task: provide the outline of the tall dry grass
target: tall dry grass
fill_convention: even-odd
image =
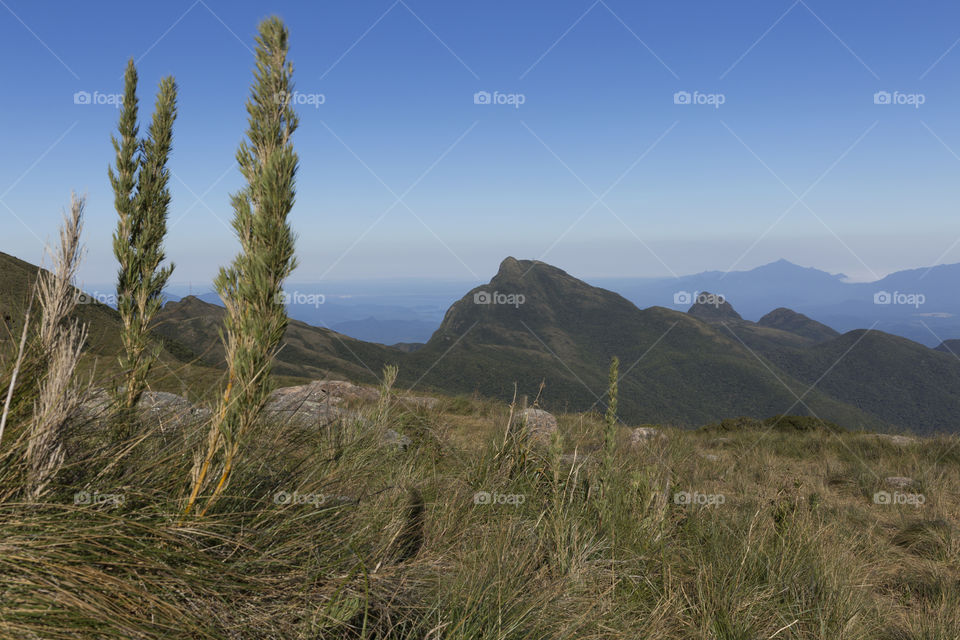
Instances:
[[[28,469],[25,487],[26,499],[33,501],[39,499],[47,489],[63,463],[65,433],[70,419],[79,407],[82,393],[73,378],[88,331],[75,320],[69,319],[78,302],[74,282],[82,253],[80,242],[86,198],[72,193],[70,212],[64,219],[59,236],[59,244],[53,256],[53,270],[40,275],[37,281],[38,299],[42,310],[37,341],[41,355],[48,363],[45,377],[40,384],[39,395],[27,436],[26,461]]]

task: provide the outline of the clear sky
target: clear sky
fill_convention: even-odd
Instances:
[[[115,218],[107,174],[118,110],[109,104],[75,104],[74,95],[86,91],[95,103],[121,91],[123,65],[133,56],[140,72],[141,120],[148,120],[158,80],[171,73],[181,87],[171,167],[173,200],[167,249],[177,266],[173,281],[207,282],[236,253],[228,195],[242,185],[233,157],[246,127],[244,105],[251,79],[253,38],[258,20],[276,13],[289,25],[301,123],[294,142],[302,160],[293,219],[301,265],[291,281],[410,277],[487,280],[505,256],[542,259],[581,277],[671,275],[710,269],[749,268],[781,258],[866,280],[903,268],[960,261],[960,5],[954,1],[792,0],[653,2],[582,0],[456,2],[433,0],[262,1],[173,0],[162,2],[0,0],[0,79],[5,87],[0,116],[0,250],[38,262],[44,241],[52,238],[71,189],[89,193],[84,282],[110,281],[115,269],[109,241]]]

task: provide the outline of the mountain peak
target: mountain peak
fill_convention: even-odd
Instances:
[[[741,316],[723,296],[704,291],[697,294],[693,304],[687,312],[690,315],[708,322],[737,321],[743,320]]]
[[[758,321],[759,325],[789,332],[819,342],[838,336],[840,334],[830,327],[814,320],[805,315],[784,307],[780,307],[768,313]]]

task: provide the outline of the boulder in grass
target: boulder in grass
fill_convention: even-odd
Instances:
[[[429,410],[435,408],[438,402],[437,398],[426,396],[399,396],[399,403],[401,407],[420,409],[425,409]]]
[[[383,445],[401,451],[406,451],[412,443],[411,439],[407,436],[399,433],[392,429],[388,429],[385,433],[381,441]]]
[[[913,478],[896,476],[894,477],[887,477],[884,481],[886,485],[895,489],[906,489],[912,487],[914,483]]]
[[[520,420],[526,423],[527,430],[531,438],[537,441],[544,442],[549,442],[558,428],[558,424],[556,418],[550,413],[544,410],[532,407],[524,410],[520,416]]]
[[[369,402],[376,402],[380,395],[378,390],[368,387],[357,385],[347,381],[327,380],[320,380],[305,386],[315,386],[323,394],[328,398],[331,404],[340,404],[344,402],[354,402],[358,401]]]
[[[648,443],[657,440],[665,440],[666,436],[658,429],[651,427],[637,427],[631,430],[630,441],[631,445],[635,446],[641,444]]]
[[[912,437],[900,435],[882,434],[877,434],[876,437],[901,447],[910,445],[916,442],[916,439]]]
[[[170,433],[207,420],[212,413],[209,409],[196,405],[184,398],[173,393],[153,391],[144,391],[137,405],[137,418],[145,429],[163,434]],[[112,400],[106,391],[100,387],[90,391],[82,401],[75,418],[78,423],[100,423],[109,419],[111,415]]]
[[[262,420],[277,421],[305,428],[326,426],[347,413],[345,405],[361,402],[376,402],[380,396],[376,390],[343,381],[319,380],[305,385],[276,389],[269,397],[260,416]]]
[[[205,421],[210,417],[211,413],[209,409],[195,405],[184,398],[175,394],[164,392],[145,391],[138,402],[138,416],[143,426],[149,429],[155,429],[163,434],[172,431],[177,431],[189,426]]]

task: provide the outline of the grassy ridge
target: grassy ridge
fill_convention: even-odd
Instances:
[[[111,450],[92,426],[77,430],[55,494],[35,506],[8,501],[0,505],[0,637],[13,638],[547,638],[745,639],[750,638],[902,640],[960,637],[960,450],[956,439],[927,439],[900,447],[869,434],[827,431],[801,419],[782,420],[778,429],[746,420],[695,432],[666,430],[667,438],[631,447],[625,428],[619,435],[609,488],[601,492],[602,415],[560,415],[560,439],[553,448],[530,445],[516,429],[506,434],[507,406],[462,397],[442,400],[433,410],[411,409],[398,402],[384,415],[372,406],[327,430],[297,430],[281,424],[262,431],[217,510],[202,520],[178,521],[201,431],[148,436],[122,471],[110,471]],[[915,486],[899,493],[924,496],[922,506],[874,503],[888,476],[910,476]],[[383,445],[382,435],[389,427],[412,438],[406,451]],[[0,489],[15,479],[11,467],[0,467]]]

